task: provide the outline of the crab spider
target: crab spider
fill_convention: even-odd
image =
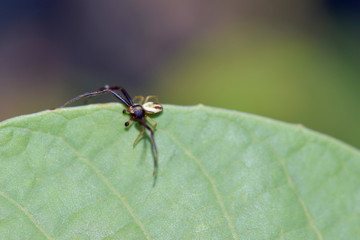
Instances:
[[[156,176],[157,172],[158,160],[158,153],[156,145],[154,138],[154,132],[156,128],[157,124],[154,120],[149,117],[148,115],[159,113],[163,110],[162,104],[159,104],[156,96],[147,96],[144,100],[144,96],[136,96],[132,99],[124,88],[115,86],[113,87],[105,86],[104,88],[100,88],[98,91],[86,93],[83,94],[71,99],[62,105],[61,108],[66,106],[71,103],[80,99],[94,96],[107,93],[111,94],[118,99],[121,103],[128,108],[123,110],[123,113],[127,113],[130,115],[130,119],[126,122],[125,121],[125,126],[128,127],[132,121],[138,122],[142,126],[142,130],[132,145],[135,146],[141,137],[144,133],[146,128],[150,132],[150,136],[152,144],[154,155],[155,153],[154,161],[154,165],[153,176]],[[123,96],[119,95],[116,91],[120,91]],[[151,99],[156,100],[153,102],[148,100]],[[150,122],[151,126],[147,123]]]

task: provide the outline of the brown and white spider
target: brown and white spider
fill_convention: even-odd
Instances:
[[[129,109],[123,109],[123,113],[127,113],[131,116],[129,120],[125,123],[126,128],[133,121],[137,122],[142,125],[142,129],[140,133],[133,144],[134,147],[144,133],[146,128],[150,133],[150,134],[154,155],[154,165],[153,176],[156,176],[157,172],[158,160],[158,153],[154,137],[154,132],[158,123],[151,119],[148,115],[154,114],[162,112],[163,108],[161,104],[159,104],[156,96],[147,96],[144,100],[144,96],[136,96],[132,99],[124,88],[116,86],[112,87],[106,86],[104,88],[100,88],[98,91],[85,93],[74,98],[65,103],[60,107],[64,107],[69,104],[75,101],[80,99],[102,94],[109,93],[116,97],[123,104]],[[120,91],[124,97],[120,96],[116,91]],[[155,102],[149,101],[149,100],[154,98]],[[151,128],[148,122],[149,122],[152,126]]]

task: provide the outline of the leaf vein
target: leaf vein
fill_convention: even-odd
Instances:
[[[46,238],[51,240],[53,239],[45,230],[35,218],[27,209],[20,204],[14,199],[12,198],[4,192],[0,190],[0,195],[14,205],[22,212],[26,215],[35,226]]]
[[[89,166],[101,179],[105,184],[112,192],[113,194],[119,198],[126,208],[134,220],[138,225],[141,229],[148,240],[152,239],[150,235],[147,231],[142,223],[135,213],[131,206],[130,205],[127,201],[125,197],[120,194],[110,182],[93,163],[84,157],[73,147],[64,139],[60,136],[54,135],[52,134],[34,130],[29,130],[33,133],[36,133],[48,135],[52,136],[63,142],[65,144],[77,155],[79,160],[80,160]],[[12,126],[10,127],[21,129],[25,129],[27,128],[17,127]]]
[[[223,201],[219,192],[217,188],[214,180],[210,175],[205,169],[203,165],[201,164],[200,160],[193,155],[177,138],[170,133],[164,130],[160,130],[166,133],[179,147],[198,165],[201,171],[210,183],[212,187],[216,197],[218,203],[226,219],[230,230],[234,239],[238,239],[235,229],[230,216],[226,209]]]
[[[322,235],[314,223],[309,211],[306,206],[298,191],[296,189],[289,173],[287,169],[284,161],[283,158],[276,153],[273,148],[253,134],[252,133],[252,137],[263,143],[263,144],[267,146],[276,157],[276,158],[279,162],[282,168],[286,178],[289,186],[294,193],[303,209],[304,212],[310,226],[313,230],[319,239],[321,240],[323,239]]]

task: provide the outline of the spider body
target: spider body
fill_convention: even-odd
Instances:
[[[133,144],[134,147],[144,133],[146,128],[149,131],[155,157],[154,158],[154,167],[153,176],[156,176],[157,171],[158,159],[158,153],[156,145],[154,138],[154,130],[156,129],[157,123],[146,114],[154,114],[159,113],[163,110],[162,106],[158,103],[149,101],[150,98],[158,100],[156,96],[147,96],[144,101],[144,96],[136,96],[132,99],[124,88],[115,86],[113,87],[105,86],[104,88],[100,88],[98,91],[86,93],[78,96],[68,101],[60,107],[64,107],[69,104],[77,100],[84,98],[102,94],[107,93],[111,94],[119,100],[128,108],[123,110],[123,113],[128,113],[131,117],[125,124],[126,127],[129,126],[132,121],[138,122],[142,126],[142,130]],[[120,91],[124,97],[123,97],[116,92]],[[150,122],[151,126],[147,123]]]
[[[134,120],[138,120],[144,118],[146,114],[145,115],[145,111],[144,108],[140,105],[133,105],[135,106],[130,106],[129,110],[128,111],[133,117],[134,115]],[[126,112],[125,110],[122,112]]]

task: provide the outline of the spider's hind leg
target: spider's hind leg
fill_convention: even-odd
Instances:
[[[145,118],[152,126],[153,130],[156,130],[157,124],[157,122],[152,119],[148,116],[146,114]]]
[[[133,147],[135,147],[135,146],[138,142],[144,133],[145,132],[145,128],[146,127],[142,126],[142,129],[140,133],[136,139],[133,144]]]

